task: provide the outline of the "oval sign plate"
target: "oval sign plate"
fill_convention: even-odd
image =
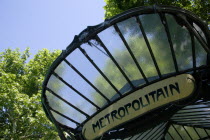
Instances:
[[[177,75],[178,76],[168,78],[138,90],[124,97],[103,110],[96,115],[85,123],[82,132],[83,136],[88,140],[92,140],[100,136],[104,133],[112,129],[117,126],[142,115],[150,111],[162,106],[170,103],[176,101],[183,99],[190,96],[194,92],[195,88],[195,84],[193,76],[187,74]]]

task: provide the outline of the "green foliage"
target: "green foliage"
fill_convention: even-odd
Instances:
[[[48,69],[51,64],[60,53],[60,51],[56,51],[52,52],[46,49],[40,51],[29,61],[26,60],[29,58],[29,49],[26,49],[22,54],[18,49],[14,50],[8,49],[0,53],[0,116],[0,138],[9,139],[57,139],[57,133],[53,125],[47,119],[42,107],[41,102],[41,97],[42,83],[45,75]]]
[[[105,17],[105,18],[109,18],[120,13],[124,11],[135,7],[152,5],[157,4],[165,5],[176,6],[191,11],[203,19],[209,22],[210,22],[210,14],[209,16],[210,8],[210,1],[208,0],[105,0],[106,4],[106,5],[104,8],[106,12]]]

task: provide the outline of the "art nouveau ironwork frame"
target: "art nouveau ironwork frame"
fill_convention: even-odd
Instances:
[[[83,139],[81,132],[82,127],[87,121],[106,108],[126,96],[138,90],[157,82],[180,74],[189,73],[195,77],[197,86],[195,96],[177,105],[171,104],[157,109],[118,127],[104,134],[101,139],[155,139],[164,138],[166,134],[168,139],[173,139],[177,136],[181,139],[185,138],[181,132],[178,131],[180,125],[190,140],[194,137],[187,131],[186,127],[188,127],[194,131],[199,139],[205,138],[195,127],[201,128],[206,133],[206,137],[209,137],[210,133],[206,130],[210,128],[210,120],[208,123],[209,118],[202,119],[201,116],[205,118],[205,115],[210,115],[209,111],[210,109],[210,96],[208,95],[210,80],[209,70],[210,66],[210,59],[209,55],[210,51],[210,33],[207,24],[195,15],[188,11],[179,8],[166,6],[156,6],[142,7],[134,8],[105,21],[98,25],[88,27],[77,36],[76,36],[71,44],[61,54],[54,62],[50,68],[43,85],[42,101],[43,107],[49,119],[54,123],[58,130],[61,139],[66,139],[64,131],[73,139]],[[158,63],[142,22],[139,15],[157,14],[162,22],[167,38],[174,66],[174,72],[166,74],[162,74]],[[156,78],[151,80],[150,78],[145,75],[144,70],[139,63],[137,59],[119,27],[118,23],[130,18],[134,18],[142,34],[142,38],[144,39],[153,63],[157,72]],[[145,83],[139,86],[136,86],[116,59],[99,36],[99,33],[107,29],[112,26],[124,45],[142,77]],[[191,41],[192,61],[192,67],[180,70],[173,43],[168,21],[166,18],[166,14],[172,15],[180,26],[185,27],[190,34]],[[76,49],[82,53],[92,66],[96,69],[109,85],[116,92],[117,98],[111,99],[104,93],[67,59]],[[100,51],[110,59],[125,79],[130,88],[126,93],[122,93],[103,71],[93,60],[85,49],[80,46],[87,43],[90,47],[94,47]],[[68,66],[76,73],[106,101],[105,106],[100,106],[66,81],[63,77],[58,74],[56,70],[63,61]],[[62,97],[57,93],[47,86],[51,76],[55,77],[73,91],[93,106],[96,111],[91,115]],[[48,92],[78,112],[87,118],[83,121],[79,122],[60,112],[51,106],[49,102],[51,102],[47,97],[46,92]],[[198,61],[196,57],[195,41],[196,39],[205,51],[206,63],[205,65],[197,66]],[[74,123],[77,127],[74,128],[61,123],[55,117],[52,112],[53,112]],[[193,24],[199,27],[203,34],[198,31]],[[197,111],[197,114],[190,114],[191,111]],[[175,132],[178,134],[170,134],[170,130]],[[193,116],[190,119],[186,116]],[[198,123],[193,123],[194,120]],[[96,44],[91,41],[97,42]]]

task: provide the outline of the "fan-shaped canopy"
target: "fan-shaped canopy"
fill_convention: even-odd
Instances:
[[[197,17],[191,13],[187,11],[173,7],[157,6],[151,6],[132,9],[123,13],[96,26],[89,27],[79,34],[54,62],[47,75],[43,85],[43,90],[42,103],[48,117],[57,127],[61,138],[65,140],[64,131],[73,139],[95,139],[99,138],[104,139],[170,139],[200,139],[209,137],[210,133],[210,107],[208,91],[209,89],[209,68],[210,36],[207,25]]]

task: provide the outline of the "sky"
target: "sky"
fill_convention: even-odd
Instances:
[[[103,6],[105,6],[105,2],[102,0],[0,0],[0,52],[1,52],[8,48],[14,49],[16,48],[20,48],[20,51],[24,51],[28,46],[30,49],[30,54],[34,55],[40,50],[44,48],[51,50],[57,49],[64,50],[72,41],[75,35],[77,35],[84,29],[88,26],[96,25],[104,21],[104,12]]]

